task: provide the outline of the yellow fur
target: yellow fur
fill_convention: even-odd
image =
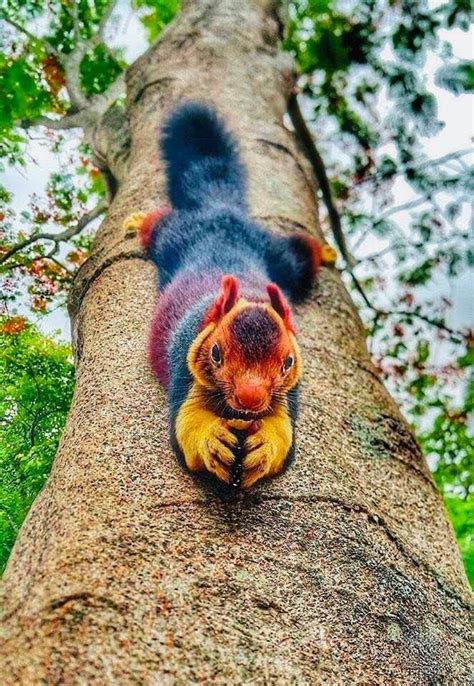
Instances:
[[[238,444],[238,439],[227,427],[224,420],[217,416],[205,407],[202,391],[198,384],[194,384],[179,411],[176,422],[176,436],[184,457],[187,467],[192,471],[199,471],[205,469],[214,474],[219,479],[227,483],[230,481],[230,470],[234,460],[232,449]]]
[[[220,480],[226,483],[230,482],[232,468],[235,458],[233,452],[239,441],[230,428],[244,428],[238,421],[227,421],[217,416],[205,406],[202,387],[195,383],[179,411],[176,421],[176,436],[187,466],[190,471],[199,471],[206,470],[213,474]],[[243,473],[242,486],[247,489],[262,478],[279,473],[282,469],[292,443],[292,425],[286,406],[280,404],[275,407],[273,414],[258,420],[259,427],[257,431],[245,440],[246,455],[243,462]]]
[[[123,222],[123,229],[127,231],[135,230],[138,231],[141,227],[143,221],[147,215],[146,213],[142,212],[136,212],[127,216]]]
[[[187,365],[196,380],[204,387],[213,388],[212,385],[201,372],[200,367],[197,361],[201,347],[208,336],[216,329],[216,323],[209,323],[196,337],[188,350],[187,359]]]
[[[227,425],[231,428],[233,429],[242,430],[248,429],[254,422],[254,420],[232,419],[228,419],[230,420],[226,420]]]
[[[321,259],[322,263],[328,266],[332,266],[336,263],[337,257],[337,253],[335,249],[331,245],[327,244],[323,244],[321,247]]]
[[[282,469],[286,458],[292,445],[293,435],[291,422],[286,405],[278,404],[272,414],[260,420],[260,428],[246,439],[245,444],[247,454],[243,462],[244,470],[242,484],[244,488],[248,488],[261,478],[279,473]]]
[[[202,373],[199,357],[201,349],[206,340],[216,329],[216,323],[209,323],[197,336],[189,348],[187,359],[187,365],[194,379],[194,383],[178,413],[176,421],[176,436],[188,468],[192,471],[208,470],[223,482],[229,483],[235,458],[233,451],[238,444],[238,439],[231,429],[244,430],[256,423],[258,427],[257,431],[248,436],[245,442],[246,455],[243,461],[243,471],[242,486],[248,488],[261,478],[275,474],[281,471],[292,445],[293,431],[286,403],[279,403],[273,409],[271,415],[255,421],[233,420],[223,420],[206,407],[205,390],[215,390],[215,383]],[[296,363],[281,389],[287,393],[297,382],[301,374],[302,363],[298,346],[293,334],[289,333]],[[232,316],[251,304],[241,297],[232,310]],[[279,317],[269,305],[263,304],[272,316]]]

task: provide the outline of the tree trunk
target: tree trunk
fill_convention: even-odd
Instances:
[[[138,248],[137,239],[120,228],[123,220],[132,211],[147,211],[164,202],[164,178],[156,147],[157,127],[169,109],[182,99],[204,99],[217,105],[240,141],[249,172],[253,216],[271,227],[287,230],[301,227],[318,232],[314,176],[283,119],[294,76],[287,58],[277,51],[280,25],[271,3],[261,0],[195,0],[187,4],[158,42],[129,69],[126,113],[130,139],[127,157],[107,121],[100,134],[114,165],[120,188],[96,239],[93,255],[77,277],[71,297],[78,380],[70,415],[50,479],[36,501],[22,529],[4,577],[1,684],[241,684],[466,684],[468,680],[468,588],[450,526],[425,462],[408,427],[374,371],[365,346],[363,327],[336,271],[323,268],[318,292],[297,313],[305,369],[295,464],[288,473],[229,500],[181,470],[169,448],[165,396],[149,372],[146,356],[147,332],[156,293],[154,269]]]

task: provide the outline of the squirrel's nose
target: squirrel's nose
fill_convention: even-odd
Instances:
[[[235,398],[242,410],[258,411],[265,406],[267,398],[267,393],[264,386],[256,384],[247,384],[240,384],[235,390]]]

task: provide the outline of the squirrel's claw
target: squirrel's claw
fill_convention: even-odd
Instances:
[[[207,471],[211,472],[221,481],[225,483],[230,483],[231,477],[231,468],[234,462],[235,458],[232,448],[236,447],[238,443],[238,439],[224,424],[219,422],[214,425],[207,441],[206,449],[202,453],[202,458]]]
[[[206,470],[212,474],[218,479],[222,482],[229,484],[231,479],[231,474],[228,468],[221,463],[218,459],[211,455],[209,455],[205,461]]]
[[[130,231],[134,230],[138,231],[141,227],[144,219],[146,218],[147,214],[143,212],[134,212],[127,216],[123,222],[123,230]]]
[[[245,439],[245,446],[246,455],[242,464],[243,468],[242,487],[247,489],[262,478],[279,473],[283,468],[292,443],[292,430],[290,420],[285,411],[263,418],[259,429]]]
[[[331,245],[327,244],[323,244],[321,247],[321,261],[323,265],[330,266],[334,266],[336,262],[337,258],[337,253],[335,249]]]
[[[281,468],[281,464],[286,456],[285,454],[281,460],[276,446],[268,442],[262,443],[257,441],[258,439],[252,443],[256,443],[255,447],[250,449],[250,451],[243,460],[243,469],[242,486],[247,489],[260,479],[268,475],[279,472]]]
[[[243,488],[248,488],[262,478],[279,473],[283,468],[292,444],[293,432],[290,418],[286,406],[282,405],[275,408],[272,414],[256,421],[246,422],[245,430],[241,423],[236,424],[236,420],[225,420],[217,416],[204,406],[200,395],[195,391],[186,400],[179,411],[175,426],[176,436],[188,469],[193,472],[205,470],[209,472],[222,482],[229,484],[234,480],[237,467],[239,472],[238,481]],[[242,447],[238,435],[231,430],[233,428],[239,431],[246,430],[248,432]],[[238,452],[243,452],[243,461],[239,462]],[[240,481],[240,468],[242,477]]]
[[[198,471],[204,469],[214,475],[221,481],[225,483],[230,483],[231,477],[231,470],[235,457],[232,449],[238,444],[238,439],[224,424],[222,420],[214,418],[213,421],[201,425],[201,431],[195,431],[187,435],[188,440],[183,447],[184,458],[189,470]]]
[[[222,425],[215,428],[209,438],[207,443],[208,453],[213,456],[225,465],[231,465],[234,461],[234,454],[231,448],[236,446],[238,441],[235,435]]]

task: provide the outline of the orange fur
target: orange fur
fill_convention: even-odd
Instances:
[[[163,206],[147,214],[142,221],[139,231],[139,237],[141,245],[144,249],[148,249],[151,242],[153,230],[157,222],[158,222],[171,212],[170,208],[166,206]]]
[[[280,290],[271,283],[268,288],[271,303],[253,303],[239,297],[238,282],[234,277],[227,276],[223,278],[221,292],[206,316],[204,328],[191,347],[188,356],[188,367],[198,383],[209,390],[220,388],[224,394],[227,405],[235,410],[249,409],[261,413],[267,412],[271,407],[275,393],[281,396],[295,386],[301,374],[301,359],[294,333],[290,310]],[[232,336],[232,323],[243,309],[259,307],[270,315],[278,327],[279,335],[271,354],[253,364],[247,359],[243,359],[241,350]],[[217,343],[222,354],[222,364],[215,366],[210,361],[211,348]],[[286,359],[290,354],[295,361],[289,372],[284,372],[283,365]],[[244,405],[241,401],[243,397],[248,402]]]
[[[320,270],[321,265],[322,261],[322,246],[320,242],[313,237],[308,234],[301,231],[296,233],[300,238],[306,244],[310,251],[311,256],[311,260],[313,275],[312,273],[313,278],[317,276]]]

